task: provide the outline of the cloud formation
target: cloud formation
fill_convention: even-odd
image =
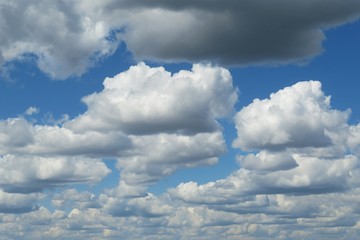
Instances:
[[[301,63],[323,52],[322,43],[325,39],[325,30],[353,21],[360,16],[360,3],[351,0],[339,1],[333,0],[327,1],[323,0],[294,2],[283,0],[276,0],[271,2],[235,0],[218,1],[208,0],[180,1],[131,1],[127,0],[117,1],[112,0],[99,2],[79,1],[61,1],[53,2],[32,0],[21,4],[15,1],[2,1],[0,7],[1,15],[1,35],[4,36],[0,42],[0,63],[3,67],[8,63],[15,60],[31,59],[44,72],[53,78],[60,79],[81,75],[98,61],[113,54],[120,42],[124,42],[138,60],[153,60],[165,62],[187,61],[191,62],[206,60],[228,65],[277,64]]]
[[[330,108],[330,97],[326,97],[321,90],[321,83],[317,81],[310,81],[308,82],[301,82],[272,94],[269,99],[260,100],[256,99],[253,103],[243,108],[235,117],[238,138],[234,140],[233,145],[244,150],[269,149],[297,148],[312,147],[325,147],[334,144],[331,139],[331,132],[336,132],[345,127],[349,116],[349,111],[342,112]]]
[[[218,161],[219,156],[227,150],[218,119],[229,117],[234,111],[234,105],[237,99],[237,89],[233,88],[230,72],[223,68],[200,64],[195,65],[191,71],[181,71],[173,75],[162,68],[153,68],[141,63],[114,77],[105,79],[102,92],[92,94],[83,98],[88,108],[86,112],[72,119],[66,119],[61,125],[48,125],[34,124],[21,117],[0,120],[0,146],[2,176],[0,180],[0,187],[7,192],[37,192],[45,189],[74,184],[99,182],[110,172],[100,158],[118,159],[117,168],[122,171],[119,188],[123,195],[144,195],[147,186],[182,168],[214,164]],[[19,164],[22,168],[14,168]]]
[[[268,99],[257,99],[237,112],[233,109],[239,92],[233,85],[231,74],[224,68],[203,64],[194,65],[192,70],[172,74],[163,68],[153,68],[141,63],[126,71],[104,81],[104,89],[83,98],[88,110],[57,125],[43,125],[30,122],[21,117],[0,120],[0,232],[10,239],[56,239],[60,238],[75,239],[203,239],[204,235],[224,239],[324,239],[356,239],[360,228],[359,215],[359,125],[349,125],[350,110],[342,111],[332,108],[329,96],[324,95],[320,81],[300,82],[271,94]],[[234,147],[241,149],[236,159],[240,167],[228,176],[211,182],[184,182],[158,195],[148,192],[150,185],[182,168],[215,164],[226,149],[221,119],[233,117],[237,135],[233,142]],[[116,159],[114,171],[119,171],[118,185],[108,189],[93,189],[87,185],[106,180],[111,170],[101,159]],[[83,184],[81,188],[74,187],[79,184]]]
[[[34,1],[32,0],[22,3],[15,1],[1,1],[0,8],[1,35],[3,36],[0,42],[0,64],[2,65],[10,61],[26,59],[32,59],[42,71],[54,78],[60,79],[64,79],[74,75],[81,75],[92,65],[92,61],[112,54],[117,46],[117,42],[110,41],[106,40],[110,30],[108,25],[101,21],[93,18],[85,12],[85,8],[78,8],[74,2],[64,1],[53,2],[43,1]]]
[[[239,65],[288,63],[306,60],[323,52],[322,42],[325,38],[324,30],[353,20],[359,16],[360,4],[353,1],[325,1],[321,0],[311,1],[291,2],[284,0],[278,0],[269,2],[259,1],[244,1],[228,0],[219,2],[198,0],[196,1],[183,1],[179,3],[172,1],[121,1],[117,6],[127,5],[137,9],[140,13],[135,15],[129,22],[128,30],[123,37],[131,50],[138,58],[153,59],[165,61],[181,60],[196,61],[207,59],[225,64]]]
[[[256,99],[250,104],[239,111],[235,117],[235,121],[238,137],[234,140],[233,145],[244,150],[257,150],[259,153],[239,156],[240,169],[232,174],[228,178],[198,186],[195,182],[181,184],[172,192],[187,201],[206,201],[218,195],[220,203],[224,199],[231,199],[231,194],[235,196],[245,196],[249,194],[307,194],[333,192],[338,192],[348,189],[358,173],[359,161],[355,147],[347,145],[346,140],[341,142],[338,140],[344,138],[343,134],[347,134],[347,138],[353,141],[353,136],[349,133],[349,129],[355,129],[355,126],[349,126],[347,122],[349,115],[349,111],[342,112],[331,108],[330,103],[330,97],[325,95],[321,89],[321,83],[316,81],[309,81],[298,83],[270,95],[270,98],[262,100]]]

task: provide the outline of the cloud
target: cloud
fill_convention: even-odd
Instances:
[[[190,61],[209,60],[231,65],[270,64],[301,62],[317,55],[323,52],[322,43],[325,38],[324,30],[340,25],[358,18],[360,11],[360,4],[353,1],[344,1],[340,2],[335,0],[327,1],[322,0],[310,1],[303,1],[295,3],[284,0],[278,0],[270,2],[258,1],[246,1],[228,0],[219,2],[198,0],[194,1],[183,1],[179,4],[175,1],[129,1],[111,2],[109,8],[114,9],[124,6],[129,6],[134,12],[128,23],[126,30],[122,36],[130,50],[140,59],[167,61]]]
[[[205,231],[210,236],[221,236],[225,239],[235,239],[241,237],[252,239],[280,238],[285,239],[322,239],[331,236],[335,239],[345,235],[351,239],[358,234],[359,224],[358,220],[359,214],[358,200],[359,182],[358,129],[358,125],[349,125],[347,122],[349,111],[341,112],[330,107],[330,98],[323,93],[319,82],[309,81],[296,84],[272,94],[269,99],[257,100],[240,110],[235,117],[235,123],[238,129],[237,146],[255,151],[247,154],[243,152],[238,157],[240,168],[225,178],[202,184],[193,181],[182,183],[167,192],[176,206],[175,214],[170,217],[169,224],[180,227],[186,224],[196,229],[191,238],[203,235]],[[283,130],[284,141],[265,141]],[[325,135],[330,143],[318,144]],[[301,124],[304,118],[308,119],[308,124]],[[302,143],[311,137],[315,137],[306,144]],[[246,128],[244,123],[252,125]],[[307,138],[302,139],[306,134]]]
[[[2,145],[0,148],[0,153],[4,155],[9,154],[21,154],[62,156],[81,155],[93,157],[102,156],[102,157],[118,155],[119,152],[130,147],[131,145],[130,141],[126,135],[120,132],[111,132],[105,133],[90,131],[79,134],[72,131],[64,127],[44,125],[33,125],[22,118],[11,118],[0,121],[0,142]]]
[[[239,155],[237,159],[241,167],[241,168],[249,170],[269,171],[278,170],[286,170],[294,168],[298,166],[292,154],[285,152],[271,152],[264,150],[256,154],[249,154],[245,156]]]
[[[118,41],[110,41],[106,40],[110,30],[108,25],[101,21],[93,18],[85,10],[77,7],[74,3],[67,1],[52,2],[42,1],[28,1],[24,3],[20,3],[15,1],[1,1],[0,16],[1,27],[0,34],[4,36],[0,42],[0,57],[2,65],[6,62],[29,58],[33,60],[41,70],[50,76],[57,79],[64,79],[74,75],[77,76],[83,74],[93,63],[93,61],[106,56],[112,54],[118,45]]]
[[[260,152],[238,156],[240,168],[226,178],[200,185],[195,182],[182,183],[177,188],[168,190],[170,194],[190,203],[205,204],[231,204],[252,195],[267,194],[304,195],[323,194],[335,192],[339,193],[359,185],[356,179],[359,173],[359,159],[356,154],[357,138],[357,126],[348,125],[349,110],[343,112],[330,108],[330,98],[322,92],[320,81],[301,82],[272,94],[269,99],[257,100],[240,110],[235,117],[235,122],[238,136],[232,145],[247,150],[256,150]]]
[[[321,89],[321,83],[317,81],[309,81],[307,82],[301,82],[272,94],[269,99],[260,100],[256,99],[250,104],[237,113],[235,118],[238,137],[233,141],[233,146],[246,150],[267,149],[299,148],[310,147],[325,147],[334,144],[330,134],[333,132],[338,132],[345,127],[350,111],[341,112],[330,108],[330,97],[325,96]]]
[[[218,156],[225,153],[226,149],[225,142],[220,131],[212,133],[200,133],[194,136],[187,136],[172,134],[163,134],[139,137],[134,137],[133,141],[135,148],[134,152],[130,156],[126,157],[120,158],[117,166],[121,169],[122,174],[122,178],[127,184],[137,186],[135,185],[153,183],[165,176],[169,176],[177,170],[186,167],[193,167],[203,165],[212,165],[218,162]]]
[[[237,99],[237,90],[233,87],[230,73],[223,68],[200,64],[195,64],[191,71],[181,71],[172,75],[163,68],[151,68],[142,62],[119,74],[113,78],[107,78],[104,82],[104,88],[101,92],[92,94],[83,98],[88,108],[85,113],[63,124],[63,128],[76,134],[81,135],[89,130],[109,136],[109,131],[119,131],[127,134],[132,145],[128,151],[113,155],[119,157],[118,167],[122,170],[121,178],[129,185],[147,184],[156,182],[159,178],[169,175],[180,168],[216,163],[219,156],[225,152],[226,148],[218,120],[230,116],[234,110],[234,105]],[[121,141],[110,141],[116,143]]]
[[[72,189],[66,189],[63,191],[59,193],[54,194],[51,201],[53,206],[58,209],[65,209],[70,207],[73,208],[83,209],[92,208],[97,208],[100,206],[98,205],[96,196],[92,193],[87,191],[82,191],[80,192],[75,189],[71,188]]]
[[[13,1],[2,2],[0,18],[1,26],[0,56],[1,72],[6,73],[6,63],[24,59],[32,61],[44,72],[54,79],[64,79],[74,76],[80,76],[99,61],[113,54],[122,40],[137,59],[167,62],[198,61],[205,60],[230,65],[276,64],[301,63],[323,52],[322,43],[325,39],[325,30],[356,20],[360,14],[360,3],[350,0],[342,1],[308,0],[294,3],[283,0],[268,2],[260,1],[228,0],[219,2],[199,0],[178,2],[174,1],[115,1],[111,0],[99,2],[90,1],[62,1],[52,2],[31,0],[23,4]]]
[[[77,133],[86,130],[105,131],[110,130],[120,130],[126,134],[139,135],[169,132],[169,133],[192,134],[200,132],[214,132],[218,127],[216,119],[228,116],[232,113],[234,105],[237,99],[237,94],[232,84],[232,79],[228,70],[218,67],[213,67],[209,65],[195,64],[191,71],[181,71],[173,75],[162,67],[152,68],[141,63],[117,75],[113,78],[106,78],[104,82],[104,89],[99,93],[95,93],[82,98],[88,108],[87,112],[63,125]]]
[[[25,115],[29,115],[29,116],[39,113],[40,110],[37,108],[33,106],[29,107],[25,112]]]
[[[0,191],[0,213],[23,213],[33,211],[37,209],[36,201],[37,201],[39,196],[35,194],[28,194],[28,195],[12,193],[8,193],[1,190]]]
[[[102,203],[105,211],[114,216],[121,217],[125,217],[138,216],[148,218],[158,218],[167,215],[171,214],[172,210],[173,210],[171,206],[165,201],[149,193],[145,197],[127,198],[124,199],[115,197],[111,197],[103,195],[100,196],[100,200]]]
[[[233,145],[241,150],[237,159],[240,168],[226,177],[206,183],[188,182],[182,183],[158,196],[148,192],[148,186],[182,168],[214,164],[227,149],[220,120],[235,114],[233,108],[237,98],[237,91],[233,86],[230,73],[222,68],[204,64],[194,65],[192,71],[182,71],[172,74],[161,68],[152,68],[141,63],[118,75],[105,80],[103,90],[83,98],[88,110],[76,117],[54,125],[33,124],[22,117],[0,120],[0,232],[10,239],[37,239],[41,238],[92,239],[106,238],[137,239],[202,239],[207,236],[225,239],[305,239],[352,238],[357,235],[360,228],[359,215],[359,125],[351,125],[347,122],[350,111],[339,111],[331,107],[330,98],[323,93],[320,83],[315,81],[301,82],[274,93],[267,99],[257,100],[242,109],[235,115],[234,121],[238,135]],[[111,172],[101,158],[116,159],[120,177],[118,186],[98,192],[97,186],[74,189],[74,184],[96,184]]]
[[[16,163],[22,161],[32,167],[12,175],[20,176],[24,179],[5,179],[2,187],[8,191],[39,191],[45,188],[60,186],[67,183],[94,182],[107,175],[108,170],[104,164],[100,162],[100,158],[114,158],[118,160],[117,168],[121,171],[121,181],[129,194],[143,194],[147,186],[182,168],[214,164],[218,161],[218,157],[226,151],[225,142],[219,120],[231,116],[234,112],[234,105],[237,99],[237,92],[232,83],[231,73],[224,68],[201,64],[194,65],[191,71],[182,71],[172,74],[163,68],[152,68],[141,63],[114,77],[104,79],[104,90],[82,98],[87,105],[87,111],[72,119],[66,119],[58,125],[49,125],[33,124],[22,118],[10,118],[0,121],[0,154],[4,156],[2,160],[4,173],[12,170]],[[48,166],[50,173],[55,174],[45,177],[39,177],[43,172],[41,166]],[[88,167],[89,171],[81,171]]]
[[[5,192],[24,193],[38,192],[48,188],[60,187],[71,184],[86,184],[98,182],[110,173],[110,171],[102,161],[93,159],[74,157],[46,157],[6,155],[0,158],[0,186]]]

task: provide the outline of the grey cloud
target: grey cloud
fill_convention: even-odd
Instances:
[[[0,213],[12,213],[17,214],[29,212],[37,210],[40,207],[36,205],[36,201],[37,201],[39,196],[32,194],[24,195],[26,194],[8,193],[4,192],[0,189]]]
[[[82,191],[80,192],[75,189],[67,189],[62,192],[54,194],[52,198],[52,205],[58,209],[65,209],[70,207],[75,208],[81,209],[94,208],[99,208],[100,206],[98,202],[97,201],[97,197],[93,193],[86,191]]]
[[[250,170],[267,171],[271,171],[288,170],[297,167],[298,165],[293,157],[289,153],[285,152],[275,152],[261,151],[255,155],[253,154],[249,154],[245,156],[239,155],[238,157],[238,161],[241,167],[242,168]]]
[[[211,165],[217,163],[218,157],[226,151],[225,143],[222,135],[219,131],[212,133],[200,133],[193,136],[186,136],[174,134],[164,134],[133,137],[134,146],[134,151],[130,151],[129,156],[125,156],[119,159],[117,166],[122,172],[121,178],[128,184],[134,186],[145,184],[146,185],[154,183],[164,176],[169,176],[177,170],[183,168],[204,165]]]
[[[92,183],[99,181],[111,172],[101,160],[75,157],[51,157],[17,156],[7,155],[0,158],[0,186],[5,192],[18,193],[24,193],[39,192],[47,188],[59,187],[71,184]]]
[[[162,61],[178,61],[185,60],[190,61],[209,60],[232,65],[266,64],[300,62],[319,54],[323,51],[322,42],[325,38],[324,29],[340,25],[357,18],[360,13],[360,4],[355,1],[327,1],[321,0],[311,1],[291,2],[284,0],[280,0],[268,2],[262,1],[199,1],[122,1],[119,5],[135,7],[139,11],[129,23],[127,32],[122,35],[130,50],[140,59],[154,59]]]
[[[224,1],[203,0],[185,1],[146,1],[142,0],[134,1],[59,1],[53,2],[32,0],[20,4],[15,1],[4,1],[0,3],[1,20],[0,61],[3,69],[5,63],[30,57],[43,72],[56,79],[65,79],[69,77],[82,75],[99,60],[113,54],[120,41],[124,41],[129,49],[137,59],[153,60],[165,62],[182,61],[213,61],[221,64],[236,65],[301,63],[323,52],[322,44],[327,29],[338,26],[357,19],[360,14],[360,5],[357,1],[347,0],[342,1],[324,0],[290,2],[285,0],[263,1],[228,0]],[[108,38],[116,29],[121,29],[112,39]]]

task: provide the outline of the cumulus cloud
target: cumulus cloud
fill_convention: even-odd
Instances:
[[[130,141],[126,135],[120,132],[111,132],[105,133],[90,131],[80,134],[74,132],[64,127],[44,125],[33,125],[22,118],[8,118],[10,119],[0,121],[0,142],[2,145],[0,148],[0,154],[20,154],[45,155],[84,155],[92,157],[100,156],[104,157],[109,156],[114,156],[131,145]]]
[[[119,158],[118,166],[121,170],[123,179],[130,185],[134,185],[154,183],[162,177],[167,176],[171,174],[178,169],[188,167],[193,167],[201,165],[212,165],[218,162],[218,157],[226,151],[225,143],[221,132],[218,131],[213,133],[200,133],[194,136],[187,136],[172,134],[164,134],[139,137],[133,137],[133,141],[135,148],[135,152],[128,157]]]
[[[293,156],[287,152],[271,152],[264,150],[256,154],[249,154],[245,156],[239,155],[237,159],[241,167],[241,168],[251,170],[269,171],[276,170],[286,170],[294,168],[298,166]]]
[[[237,89],[234,88],[229,71],[224,68],[201,64],[194,65],[192,71],[182,71],[172,74],[163,68],[152,68],[141,63],[114,77],[105,79],[103,91],[84,97],[83,101],[87,104],[87,111],[72,119],[64,119],[64,122],[57,125],[48,125],[34,124],[23,118],[10,118],[0,121],[0,144],[1,164],[0,169],[3,173],[0,179],[0,187],[7,192],[35,192],[50,188],[73,184],[98,182],[108,174],[109,170],[100,158],[115,158],[118,162],[117,167],[121,172],[119,186],[113,190],[120,197],[142,197],[146,192],[147,186],[172,173],[181,168],[215,164],[221,154],[225,153],[226,147],[219,120],[234,114],[234,105],[237,99]],[[61,201],[53,203],[61,206]]]
[[[0,213],[23,213],[33,211],[39,208],[36,204],[37,199],[38,201],[39,196],[35,194],[26,194],[28,195],[13,193],[8,193],[1,190],[0,191]]]
[[[330,99],[322,92],[320,82],[309,81],[296,84],[272,94],[269,99],[258,100],[239,111],[235,118],[238,134],[235,145],[244,149],[254,149],[258,152],[239,155],[238,160],[240,168],[225,178],[203,184],[192,182],[181,183],[167,192],[176,206],[174,215],[169,217],[169,225],[181,227],[185,224],[200,230],[186,236],[197,237],[205,232],[211,236],[221,236],[225,239],[236,239],[242,236],[257,239],[279,238],[286,239],[302,239],[306,238],[323,239],[330,235],[335,239],[345,235],[350,239],[358,234],[359,224],[358,220],[359,214],[358,199],[360,174],[358,150],[358,125],[351,126],[347,122],[349,111],[342,112],[331,108]],[[284,137],[282,141],[276,141],[272,138],[278,130]],[[325,144],[318,144],[326,136]],[[247,128],[243,123],[250,124],[251,128]],[[304,118],[309,120],[307,124],[300,124],[305,123]],[[306,144],[306,140],[314,137]]]
[[[218,67],[213,67],[209,65],[195,64],[191,71],[181,71],[173,75],[162,67],[152,68],[141,62],[128,70],[117,75],[113,78],[105,78],[103,91],[84,97],[83,100],[88,107],[88,111],[75,119],[64,124],[65,127],[76,132],[81,132],[85,130],[107,131],[116,129],[128,134],[139,135],[169,132],[169,133],[192,134],[200,132],[214,132],[218,127],[217,119],[228,116],[232,113],[234,105],[237,99],[237,94],[232,84],[232,77],[228,70]]]
[[[321,83],[317,81],[311,81],[307,82],[301,82],[272,94],[269,99],[260,100],[256,99],[250,104],[237,113],[235,118],[238,137],[233,141],[233,146],[246,150],[267,149],[299,148],[310,147],[325,147],[334,144],[331,138],[332,132],[339,132],[346,127],[346,123],[348,119],[350,111],[343,112],[330,108],[330,96],[325,96],[321,89]]]
[[[72,189],[66,189],[62,192],[54,194],[51,201],[53,206],[58,209],[65,209],[70,207],[73,208],[81,209],[94,208],[98,208],[99,206],[95,194],[91,193],[92,192],[84,191],[80,192],[75,189],[71,188]]]
[[[245,212],[246,207],[237,205],[243,201],[247,202],[249,196],[264,195],[268,194],[305,195],[340,193],[358,187],[359,159],[357,152],[357,126],[350,126],[347,122],[349,111],[342,112],[331,108],[330,98],[322,92],[320,81],[301,82],[272,94],[269,99],[257,100],[240,110],[234,117],[238,135],[233,144],[234,146],[247,150],[257,150],[258,152],[238,156],[239,169],[226,178],[200,185],[195,182],[182,183],[176,188],[168,190],[170,194],[188,203],[223,205],[223,204],[234,205],[233,210],[237,206]],[[270,204],[265,200],[264,206]]]
[[[110,26],[86,13],[86,8],[78,8],[74,2],[64,1],[55,2],[41,1],[27,1],[23,3],[15,1],[1,1],[0,6],[1,18],[1,35],[4,36],[0,42],[0,54],[1,64],[15,60],[21,60],[25,58],[29,58],[34,60],[39,68],[53,78],[62,79],[75,75],[80,75],[86,71],[92,64],[93,60],[106,56],[113,53],[117,46],[117,41],[108,41],[105,37],[109,35]]]
[[[331,107],[330,98],[323,93],[320,83],[315,81],[301,82],[272,94],[268,99],[257,100],[237,112],[234,122],[238,133],[233,145],[243,150],[237,158],[240,168],[228,176],[208,183],[185,182],[159,196],[147,192],[149,185],[181,168],[214,164],[226,149],[220,119],[232,115],[237,93],[232,84],[231,74],[225,69],[204,64],[194,65],[192,70],[171,74],[162,68],[151,68],[142,63],[114,77],[105,79],[103,91],[84,97],[88,111],[72,119],[66,119],[57,125],[37,125],[22,118],[11,118],[0,121],[0,232],[11,239],[34,239],[45,238],[89,239],[110,238],[133,239],[202,239],[206,236],[215,236],[222,239],[266,239],[270,238],[289,239],[326,239],[330,236],[349,239],[358,234],[360,224],[359,220],[359,125],[348,125],[349,111],[339,111]],[[120,175],[118,186],[96,194],[89,189],[74,189],[74,184],[88,184],[100,182],[110,171],[100,158],[115,158]],[[62,187],[66,188],[50,192],[45,190]],[[48,207],[38,205],[42,199]]]
[[[0,158],[0,187],[7,192],[28,193],[41,191],[46,188],[57,187],[63,186],[69,184],[94,183],[99,181],[111,172],[101,160],[73,157],[45,157],[23,156],[6,155]]]
[[[8,63],[15,60],[32,59],[43,72],[56,79],[65,79],[71,76],[79,76],[101,59],[113,54],[121,41],[125,42],[127,47],[137,58],[170,62],[175,61],[194,61],[207,60],[230,65],[269,64],[302,62],[323,52],[322,43],[325,38],[325,30],[357,19],[360,14],[360,3],[350,0],[342,1],[308,0],[294,3],[284,0],[277,0],[272,2],[235,0],[217,1],[200,0],[179,2],[175,1],[116,1],[112,0],[99,2],[89,1],[63,1],[52,2],[31,0],[21,4],[15,1],[1,1],[1,35],[4,36],[0,42],[0,63],[3,67]]]

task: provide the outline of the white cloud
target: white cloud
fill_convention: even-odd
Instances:
[[[360,124],[354,126],[350,126],[349,131],[350,133],[348,137],[347,141],[349,148],[357,154],[360,155]]]
[[[76,208],[80,209],[95,208],[99,207],[96,196],[92,193],[87,191],[82,191],[80,192],[75,189],[71,188],[72,189],[67,189],[60,193],[57,193],[53,196],[51,201],[53,205],[56,209],[65,209],[69,207]]]
[[[307,82],[301,82],[272,94],[269,99],[257,100],[240,110],[235,117],[235,122],[238,136],[232,145],[247,150],[261,150],[257,153],[239,156],[240,169],[224,179],[200,185],[194,182],[180,184],[176,189],[171,189],[170,193],[188,202],[203,203],[229,203],[240,197],[257,194],[303,194],[307,195],[331,192],[340,192],[358,185],[356,181],[359,164],[359,159],[355,152],[349,151],[346,140],[348,136],[351,143],[356,143],[356,127],[347,125],[347,120],[349,116],[349,111],[341,112],[330,107],[330,98],[322,92],[320,82],[311,81]]]
[[[119,159],[118,166],[121,170],[121,177],[127,184],[135,186],[142,184],[154,183],[162,177],[167,176],[171,174],[178,169],[188,167],[193,167],[201,165],[211,165],[217,163],[219,155],[225,153],[226,147],[222,134],[218,131],[213,133],[201,133],[191,136],[172,134],[162,134],[146,136],[133,136],[134,151],[127,158],[126,156]]]
[[[208,132],[215,131],[218,126],[216,119],[229,116],[233,110],[234,103],[237,99],[237,94],[232,84],[231,74],[226,69],[209,65],[195,64],[192,71],[181,71],[173,75],[162,67],[152,68],[141,63],[112,78],[105,79],[103,91],[84,97],[83,101],[88,105],[88,111],[75,119],[64,124],[65,127],[77,132],[92,130],[101,131],[120,130],[126,133],[140,135],[167,132],[173,132],[189,134],[195,134],[199,132]]]
[[[307,82],[301,82],[272,94],[269,99],[260,100],[256,99],[249,105],[245,107],[238,112],[235,118],[238,137],[237,137],[232,146],[241,148],[245,150],[258,149],[282,149],[286,148],[325,147],[334,144],[332,137],[332,132],[339,133],[342,128],[345,130],[350,111],[341,112],[330,108],[330,97],[325,96],[321,89],[321,83],[317,81],[309,81]]]
[[[245,156],[239,155],[237,160],[242,168],[250,170],[269,171],[282,170],[286,170],[297,167],[298,165],[292,155],[286,151],[282,152],[271,152],[264,150],[256,154],[249,154]]]
[[[39,113],[40,110],[37,108],[33,106],[31,106],[25,111],[25,115],[30,115],[28,116],[33,115]]]
[[[110,173],[110,171],[102,161],[94,159],[75,157],[41,157],[17,155],[6,155],[0,158],[0,186],[4,191],[9,192],[27,193],[41,191],[45,188],[60,187],[70,184],[93,183],[98,182]]]
[[[196,64],[191,71],[181,71],[173,75],[162,68],[151,68],[141,63],[112,78],[105,79],[103,91],[86,96],[84,100],[88,107],[86,112],[73,119],[64,120],[64,124],[56,125],[34,125],[21,118],[11,118],[0,121],[0,154],[5,155],[32,155],[39,159],[55,159],[76,156],[80,158],[119,158],[118,167],[121,171],[121,178],[129,186],[135,186],[141,184],[147,185],[171,174],[178,169],[203,165],[215,164],[219,156],[226,151],[225,143],[218,120],[230,116],[234,111],[233,107],[237,99],[237,90],[233,88],[231,75],[228,70],[222,68],[209,65]]]
[[[100,200],[102,204],[105,211],[114,216],[123,217],[127,217],[136,216],[148,218],[158,218],[172,213],[173,209],[167,202],[149,193],[146,196],[133,198],[119,198],[110,196],[102,195],[100,196]]]
[[[257,151],[238,156],[239,169],[223,179],[202,184],[194,182],[183,183],[159,196],[146,192],[148,185],[183,168],[216,163],[226,147],[219,119],[232,115],[237,95],[229,72],[223,68],[206,65],[195,65],[192,70],[171,74],[162,68],[151,68],[141,63],[125,72],[104,81],[104,90],[83,98],[88,108],[86,112],[73,119],[66,119],[57,126],[35,125],[22,118],[11,118],[0,121],[0,232],[11,239],[36,239],[43,238],[89,239],[110,238],[133,239],[202,239],[209,236],[224,239],[266,239],[270,238],[289,239],[327,239],[330,233],[337,239],[350,239],[359,229],[359,138],[358,125],[352,126],[347,123],[349,111],[342,112],[331,108],[330,99],[322,92],[320,83],[313,81],[299,83],[275,93],[268,99],[256,101],[239,111],[235,119],[238,135],[234,145],[243,149],[253,149]],[[101,181],[110,171],[100,159],[105,157],[116,158],[120,174],[119,185],[112,189],[107,189],[97,195],[88,190],[73,189],[73,184],[92,184]],[[41,194],[37,192],[63,186],[64,190]],[[48,209],[39,203],[52,204]]]
[[[105,40],[110,30],[110,26],[98,19],[93,18],[91,13],[85,11],[86,9],[79,8],[75,3],[67,1],[50,2],[46,1],[31,1],[21,3],[14,1],[3,1],[0,3],[1,35],[4,36],[0,42],[1,63],[27,58],[26,54],[37,63],[38,67],[44,72],[54,78],[63,79],[73,75],[81,75],[91,66],[93,61],[105,56],[112,54],[118,45],[117,41],[113,42]]]

